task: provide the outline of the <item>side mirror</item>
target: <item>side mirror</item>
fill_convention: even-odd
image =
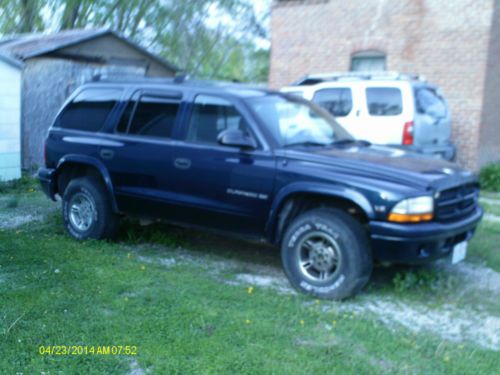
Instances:
[[[253,149],[257,148],[257,144],[255,140],[244,132],[238,129],[227,129],[218,134],[217,140],[219,144],[229,146],[249,149]]]

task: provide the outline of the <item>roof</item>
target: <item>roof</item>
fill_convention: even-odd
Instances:
[[[8,53],[0,50],[0,61],[2,61],[16,68],[21,69],[23,65],[22,61],[19,60],[12,56]]]
[[[14,58],[23,61],[32,58],[48,54],[64,48],[105,36],[112,36],[122,41],[132,48],[136,50],[170,70],[179,71],[178,67],[150,52],[120,35],[108,29],[73,29],[50,34],[35,33],[11,35],[0,38],[0,50],[9,54]]]
[[[182,76],[178,76],[171,78],[145,78],[125,80],[108,80],[96,81],[83,85],[86,87],[98,86],[99,87],[108,86],[117,87],[139,87],[148,89],[157,89],[161,88],[168,89],[188,89],[201,90],[207,93],[215,94],[222,93],[233,95],[237,97],[246,98],[263,96],[268,94],[277,93],[277,91],[266,89],[265,87],[241,83],[237,83],[221,81],[192,80]]]

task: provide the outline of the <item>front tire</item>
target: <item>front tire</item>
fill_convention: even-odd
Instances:
[[[371,252],[366,231],[358,221],[343,211],[329,208],[320,208],[306,212],[295,219],[288,228],[283,238],[281,252],[284,270],[291,284],[299,291],[324,299],[344,299],[352,296],[359,292],[369,280],[373,266]]]
[[[62,209],[64,224],[69,234],[77,240],[94,239],[107,239],[112,238],[116,235],[119,225],[119,217],[113,212],[107,192],[101,182],[94,178],[84,177],[74,179],[70,182],[64,192],[62,202]]]

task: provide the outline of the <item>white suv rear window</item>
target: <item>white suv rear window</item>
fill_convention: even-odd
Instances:
[[[366,88],[367,105],[369,114],[375,116],[392,116],[402,114],[402,97],[401,90],[397,88],[376,87]]]

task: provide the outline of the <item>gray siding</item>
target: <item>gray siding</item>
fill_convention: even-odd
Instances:
[[[82,63],[68,60],[51,58],[35,58],[26,61],[23,73],[22,87],[22,168],[32,171],[43,164],[43,152],[44,140],[48,130],[61,106],[69,95],[80,85],[91,80],[94,75],[99,74],[106,76],[132,75],[145,76],[145,67],[117,65],[109,65]]]

